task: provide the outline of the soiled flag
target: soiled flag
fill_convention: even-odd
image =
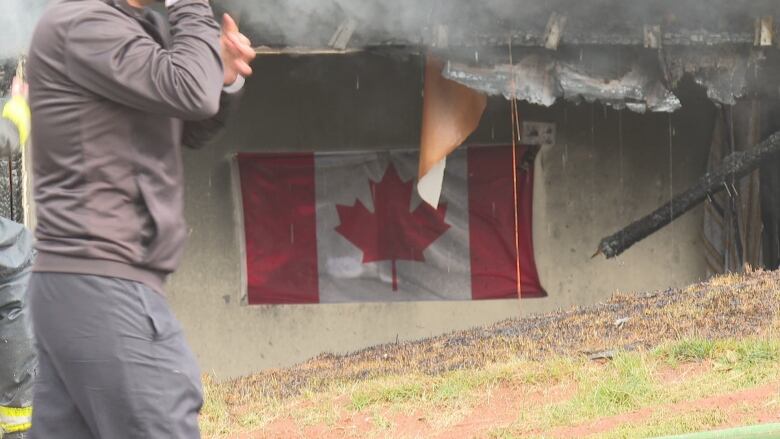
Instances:
[[[399,151],[333,154],[239,154],[237,158],[243,213],[248,303],[253,304],[313,303],[437,300],[471,300],[517,298],[515,227],[511,147],[485,147],[473,146],[456,150],[449,159],[438,209],[422,202],[415,188],[419,157],[417,152]],[[542,297],[546,295],[540,284],[533,256],[531,221],[532,215],[533,171],[520,169],[518,177],[521,298]],[[526,149],[520,147],[520,158]]]

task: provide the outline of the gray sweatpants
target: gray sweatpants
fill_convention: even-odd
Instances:
[[[119,279],[83,275],[48,273],[33,273],[29,287],[29,295],[39,358],[39,372],[35,384],[32,439],[199,439],[198,416],[202,403],[200,376],[195,360],[185,341],[179,324],[172,314],[164,297],[142,284]]]

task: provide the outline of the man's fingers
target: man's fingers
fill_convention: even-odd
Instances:
[[[253,61],[248,57],[243,55],[238,49],[234,49],[232,43],[227,50],[229,55],[225,62],[230,65],[236,65],[236,63],[241,62],[247,64],[247,65]]]
[[[28,87],[26,82],[25,82],[17,76],[15,76],[12,81],[11,92],[11,96],[22,96],[26,98],[28,93]]]
[[[252,75],[253,71],[249,64],[244,61],[240,60],[236,60],[234,64],[235,69],[241,76],[248,77]]]
[[[233,18],[226,14],[223,17],[223,23],[222,34],[223,48],[226,52],[223,56],[231,70],[245,77],[251,76],[253,72],[249,63],[257,56],[251,45],[251,41],[244,35],[240,33],[238,27]]]
[[[248,46],[252,47],[251,46],[251,42],[250,39],[240,32],[237,34],[241,41]]]
[[[247,55],[251,54],[255,54],[254,50],[248,42],[248,40],[243,39],[241,33],[230,33],[226,34],[227,38],[232,42],[235,47],[243,53]]]
[[[249,45],[243,42],[237,33],[230,33],[226,35],[230,43],[230,50],[233,50],[237,55],[246,60],[250,61],[256,57],[256,54],[253,48]]]
[[[225,33],[229,33],[238,32],[239,30],[238,26],[233,18],[229,14],[225,13],[223,16],[222,31]]]

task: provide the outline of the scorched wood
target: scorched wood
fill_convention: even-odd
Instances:
[[[704,201],[709,196],[717,193],[728,188],[728,181],[731,177],[740,178],[746,176],[759,167],[762,161],[780,153],[780,132],[776,132],[762,142],[750,149],[732,154],[725,158],[721,167],[706,174],[693,186],[687,190],[677,195],[668,203],[646,216],[636,221],[614,234],[601,240],[596,254],[600,253],[609,258],[616,257],[636,243],[651,235]]]

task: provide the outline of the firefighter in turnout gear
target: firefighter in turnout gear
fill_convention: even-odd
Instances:
[[[32,328],[26,297],[27,286],[34,254],[32,233],[22,224],[0,217],[0,439],[25,439],[31,426],[32,411],[33,381],[37,368],[37,363],[33,341]],[[27,141],[30,133],[30,111],[26,97],[26,85],[19,77],[14,79],[10,100],[0,102],[0,157],[5,158],[20,151]]]

